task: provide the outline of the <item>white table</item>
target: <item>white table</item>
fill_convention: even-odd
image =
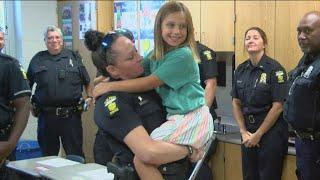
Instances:
[[[80,164],[80,163],[62,158],[57,156],[46,156],[48,157],[43,157],[30,159],[14,161],[9,162],[6,166],[11,169],[36,177],[40,177],[42,176],[38,173],[40,172],[49,170],[53,168],[64,167]]]
[[[106,166],[101,165],[94,163],[90,163],[86,164],[77,164],[75,165],[62,167],[52,168],[48,170],[44,171],[40,171],[41,176],[42,176],[49,179],[58,180],[113,180],[114,176],[112,173],[108,173],[107,168]]]

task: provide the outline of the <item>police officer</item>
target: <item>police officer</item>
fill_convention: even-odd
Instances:
[[[110,137],[105,133],[103,129],[98,127],[98,131],[97,131],[94,143],[93,154],[94,152],[94,159],[96,163],[103,165],[107,165],[107,163],[111,161],[114,155],[113,151],[111,150],[109,145],[108,142]],[[92,46],[96,46],[96,43],[92,43],[98,41],[99,41],[98,46],[100,46],[103,37],[105,36],[104,33],[97,31],[92,31],[90,30],[85,33],[85,44],[88,49],[92,49],[91,45]],[[97,68],[97,73],[96,77],[93,81],[95,85],[99,83],[108,77],[109,77],[109,75],[99,63],[99,61],[93,61],[93,62]],[[121,28],[114,31],[117,33],[124,35],[134,43],[135,41],[132,32],[127,29]],[[93,47],[93,49],[97,49],[99,47]],[[94,59],[94,57],[91,58]]]
[[[290,86],[284,112],[285,117],[289,122],[295,131],[297,135],[295,142],[296,154],[297,176],[299,180],[318,180],[320,177],[320,103],[320,11],[313,11],[304,15],[300,21],[297,28],[298,36],[298,42],[301,49],[304,54],[298,65],[290,74]]]
[[[82,145],[83,141],[81,117],[82,107],[81,103],[83,87],[84,85],[87,96],[86,101],[91,101],[91,89],[89,76],[83,64],[80,56],[76,53],[70,50],[63,48],[63,42],[61,30],[54,26],[48,26],[45,31],[44,38],[48,50],[39,52],[32,58],[27,72],[31,88],[36,83],[37,85],[32,100],[34,107],[32,113],[38,116],[38,139],[40,147],[44,155],[57,155],[60,148],[60,143],[59,138],[61,138],[63,147],[67,155],[71,154],[83,156]]]
[[[199,63],[200,77],[200,81],[201,85],[205,90],[205,97],[206,103],[210,108],[210,112],[214,120],[217,118],[217,113],[216,115],[215,109],[217,109],[217,104],[216,100],[215,95],[217,84],[218,68],[217,66],[216,53],[211,49],[197,41],[197,46],[201,62]]]
[[[168,143],[155,141],[148,136],[150,132],[164,122],[165,116],[161,107],[160,99],[154,91],[144,93],[140,93],[132,94],[124,92],[108,92],[97,99],[95,109],[95,123],[109,136],[108,141],[111,148],[121,165],[133,167],[133,159],[134,155],[143,161],[158,165],[170,162],[184,158],[189,152],[188,148]],[[112,81],[135,78],[141,76],[144,70],[141,64],[141,57],[137,52],[132,41],[119,33],[109,32],[102,40],[101,46],[96,49],[91,47],[97,47],[88,45],[87,46],[92,52],[92,58],[95,64],[106,67],[99,69],[104,69],[105,73],[110,75],[110,80]],[[180,164],[179,173],[173,175],[181,174],[172,178],[186,179],[186,166]],[[89,39],[87,42],[95,42]],[[186,162],[184,159],[182,162]]]
[[[243,63],[239,65],[235,72],[233,87],[231,94],[233,98],[232,102],[233,108],[233,115],[239,126],[242,139],[242,162],[243,180],[280,180],[282,173],[283,159],[287,152],[288,132],[288,128],[286,123],[282,117],[282,104],[284,100],[286,92],[286,73],[283,67],[276,61],[272,59],[265,54],[265,49],[267,45],[267,40],[266,35],[263,30],[257,27],[252,27],[247,30],[245,34],[245,48],[249,55],[249,59]]]
[[[13,151],[20,137],[26,126],[29,115],[29,111],[30,105],[29,99],[31,92],[29,87],[19,68],[15,65],[15,59],[9,56],[0,53],[0,115],[0,164],[1,168],[0,173],[0,179],[4,178],[4,162],[7,158],[11,160],[15,159]]]
[[[201,62],[198,64],[199,68],[200,76],[200,83],[203,88],[205,91],[205,97],[206,103],[210,109],[210,112],[212,116],[213,120],[217,119],[217,115],[215,111],[216,108],[217,110],[217,104],[216,100],[215,95],[217,84],[218,69],[216,57],[216,53],[211,49],[198,41],[197,42],[197,47]],[[208,163],[214,152],[216,147],[217,140],[214,140],[212,143],[204,162],[198,174],[196,179],[203,180],[208,179],[208,180],[213,178],[211,169],[208,165]],[[191,173],[193,169],[191,168],[190,174]]]

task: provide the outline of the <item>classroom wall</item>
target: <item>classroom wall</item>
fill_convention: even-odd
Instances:
[[[9,29],[11,26],[14,33],[15,41],[15,55],[13,54],[21,63],[25,70],[27,70],[30,61],[33,56],[39,51],[46,49],[43,38],[43,31],[47,25],[58,25],[56,10],[57,6],[57,1],[12,1],[11,7],[13,16],[12,20],[9,24]],[[37,119],[30,114],[30,117],[26,128],[21,139],[36,140],[37,124]]]

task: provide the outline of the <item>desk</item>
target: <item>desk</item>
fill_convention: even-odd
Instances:
[[[107,168],[108,167],[104,166],[94,163],[89,163],[87,164],[77,164],[75,165],[62,167],[52,168],[46,171],[40,171],[41,176],[42,176],[49,179],[58,180],[69,180],[73,179],[80,180],[98,180],[96,179],[103,180],[113,180],[114,176],[112,173],[108,173]]]
[[[9,162],[6,166],[11,169],[36,177],[40,177],[42,176],[38,173],[41,171],[59,167],[79,164],[79,163],[56,156],[46,156],[48,157],[43,157],[30,159],[14,161]]]

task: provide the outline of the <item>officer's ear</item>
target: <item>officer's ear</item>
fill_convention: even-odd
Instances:
[[[119,73],[117,67],[116,67],[112,65],[108,65],[106,68],[106,71],[114,78],[118,78],[119,77]]]

